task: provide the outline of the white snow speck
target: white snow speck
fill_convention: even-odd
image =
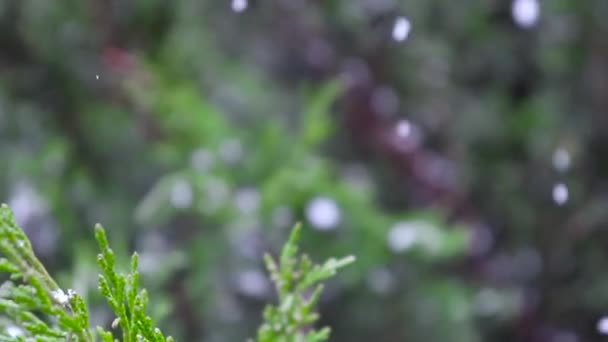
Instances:
[[[569,197],[569,193],[568,189],[566,185],[562,183],[559,183],[554,185],[552,193],[553,199],[555,203],[561,206],[567,202]]]
[[[244,214],[252,214],[256,212],[259,208],[261,200],[260,194],[258,190],[254,188],[244,188],[237,191],[235,195],[235,205],[240,212]]]
[[[540,14],[540,6],[537,0],[514,0],[512,4],[512,15],[515,21],[520,27],[525,28],[530,28],[536,24],[539,18]]]
[[[199,171],[203,172],[207,171],[213,167],[214,162],[214,158],[213,154],[209,151],[205,149],[201,148],[193,152],[191,158],[191,166]]]
[[[604,335],[608,335],[608,316],[605,316],[600,319],[597,324],[597,328],[598,332]]]
[[[333,199],[325,197],[317,197],[310,201],[306,208],[305,213],[308,220],[314,228],[323,231],[328,231],[336,228],[341,219],[341,211],[337,204]]]
[[[560,147],[555,150],[553,156],[553,165],[556,170],[560,172],[563,172],[568,170],[570,166],[571,162],[571,160],[570,153],[565,149]]]
[[[406,40],[411,30],[411,24],[409,20],[404,17],[398,17],[395,21],[392,32],[392,36],[395,41],[401,42]]]
[[[184,209],[189,208],[192,204],[193,199],[194,195],[191,185],[185,180],[177,180],[174,184],[171,190],[170,197],[171,204],[177,209]]]
[[[11,325],[7,327],[6,328],[6,333],[11,337],[16,337],[23,336],[24,332],[20,327]]]
[[[244,153],[242,144],[240,140],[236,139],[228,139],[221,144],[219,148],[219,155],[222,160],[226,163],[231,165],[235,164],[243,157]]]
[[[231,7],[234,12],[240,13],[246,10],[248,6],[248,1],[246,0],[232,0]]]
[[[402,120],[397,123],[397,124],[395,128],[396,135],[400,138],[408,138],[412,131],[411,123],[407,120]]]
[[[391,250],[398,253],[403,252],[409,249],[414,246],[418,239],[418,234],[417,230],[413,225],[408,223],[403,222],[395,225],[389,232],[387,238],[387,242]]]
[[[248,296],[260,298],[265,296],[268,291],[269,287],[265,275],[261,272],[257,270],[246,270],[237,275],[237,284],[240,291],[244,294]]]
[[[63,305],[67,304],[70,298],[62,289],[58,289],[54,291],[53,290],[52,295],[53,299],[59,303]]]

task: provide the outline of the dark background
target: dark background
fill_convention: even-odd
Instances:
[[[151,292],[151,314],[162,322],[163,328],[182,341],[241,341],[255,334],[264,303],[274,300],[260,260],[264,251],[276,252],[296,220],[305,223],[303,247],[315,260],[354,253],[359,260],[329,284],[321,305],[322,323],[333,326],[333,341],[599,341],[608,324],[601,319],[608,309],[607,236],[608,115],[608,1],[604,0],[458,0],[316,0],[179,0],[5,0],[0,2],[0,199],[10,205],[42,258],[63,285],[85,295],[94,312],[93,324],[109,324],[112,319],[95,293],[93,223],[102,222],[123,262],[132,250],[140,251],[145,284]]]

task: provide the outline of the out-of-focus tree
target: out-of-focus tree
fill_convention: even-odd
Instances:
[[[132,246],[141,251],[141,267],[146,286],[161,299],[150,309],[172,335],[185,340],[240,340],[252,335],[260,320],[259,309],[270,297],[269,285],[262,276],[262,251],[276,249],[294,221],[304,221],[306,248],[316,257],[356,253],[359,262],[338,281],[330,284],[320,304],[325,323],[334,327],[334,340],[562,341],[598,339],[597,322],[607,310],[604,243],[606,155],[608,68],[606,5],[605,0],[421,1],[371,0],[310,2],[302,0],[162,1],[76,1],[8,0],[0,3],[0,195],[9,203],[41,257],[83,293],[96,282],[87,262],[94,244],[85,228],[100,220],[108,226],[119,259],[125,261]],[[108,316],[101,309],[93,319],[104,322]],[[73,241],[71,250],[56,247],[64,241]],[[92,295],[87,300],[94,305],[101,300]]]

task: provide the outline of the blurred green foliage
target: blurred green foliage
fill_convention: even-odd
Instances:
[[[314,259],[354,253],[359,260],[328,287],[320,302],[323,325],[333,326],[333,340],[569,341],[598,339],[597,322],[605,313],[607,301],[604,248],[606,153],[608,58],[605,46],[607,5],[605,0],[381,1],[246,1],[243,13],[231,1],[77,1],[7,0],[0,3],[0,195],[12,208],[44,262],[94,307],[103,303],[93,292],[96,274],[89,264],[94,244],[86,228],[99,221],[107,225],[119,262],[127,262],[129,249],[141,251],[142,280],[157,302],[151,304],[152,316],[162,321],[163,329],[179,340],[232,341],[254,336],[263,303],[271,299],[269,284],[261,280],[264,250],[277,250],[294,221],[304,221],[304,247]],[[539,16],[529,26],[513,13],[516,2],[539,5]],[[395,39],[395,22],[405,17],[412,27],[403,39]],[[110,325],[108,314],[100,309],[91,317],[95,324]]]

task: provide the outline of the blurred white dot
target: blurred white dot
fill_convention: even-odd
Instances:
[[[475,309],[479,315],[485,316],[489,316],[497,314],[501,310],[503,306],[503,300],[500,294],[496,291],[492,289],[488,288],[484,288],[476,295],[474,303]]]
[[[216,177],[207,177],[207,180],[204,186],[205,201],[202,201],[201,205],[200,210],[207,214],[212,214],[226,205],[230,197],[230,193],[231,191],[227,183],[223,179]]]
[[[173,206],[177,209],[184,209],[188,208],[192,205],[193,197],[193,191],[191,185],[187,181],[183,180],[177,180],[174,184],[171,190],[170,199]]]
[[[569,195],[568,189],[566,185],[562,183],[559,183],[554,185],[552,193],[553,199],[556,204],[561,205],[565,204],[568,201]]]
[[[525,28],[529,28],[533,26],[537,23],[540,13],[540,6],[537,0],[514,0],[512,4],[512,14],[515,21],[519,26]]]
[[[407,120],[402,120],[397,123],[397,124],[395,128],[396,133],[399,138],[408,138],[412,131],[412,127],[409,121]]]
[[[399,253],[405,251],[409,249],[415,245],[418,239],[418,232],[415,226],[409,223],[402,222],[397,224],[389,231],[387,239],[388,244],[390,249],[395,252]]]
[[[232,0],[231,7],[233,11],[238,13],[242,12],[246,10],[248,6],[248,1],[246,0]]]
[[[99,75],[94,76],[96,77],[96,80],[99,80]]]
[[[368,285],[373,292],[380,294],[384,294],[390,291],[394,284],[394,278],[392,274],[387,269],[382,268],[376,269],[371,271],[368,275],[367,279]]]
[[[318,197],[310,201],[305,211],[306,216],[308,220],[312,225],[315,228],[322,231],[332,230],[337,226],[340,221],[341,217],[340,209],[335,201],[332,199],[324,197]]]
[[[562,172],[566,171],[569,169],[571,161],[570,153],[565,149],[560,147],[554,151],[553,158],[553,165],[556,170]]]
[[[252,214],[256,212],[259,207],[260,203],[260,195],[258,191],[254,188],[244,188],[237,191],[235,195],[235,205],[239,211],[244,214]]]
[[[152,231],[144,234],[138,242],[139,266],[139,272],[151,274],[159,271],[159,265],[167,255],[168,247],[167,242],[161,233],[156,231]]]
[[[33,218],[39,216],[46,214],[48,208],[46,203],[37,191],[28,183],[24,182],[20,182],[16,184],[8,204],[11,208],[14,214],[16,222],[20,225],[23,226],[27,225],[27,222]]]
[[[237,139],[229,139],[221,144],[219,148],[219,154],[223,161],[229,164],[234,164],[238,162],[242,158],[243,154],[243,148],[241,142]]]
[[[409,20],[404,17],[398,17],[395,21],[392,32],[392,36],[394,40],[400,42],[406,40],[410,32],[411,28],[411,24]]]
[[[11,337],[19,337],[23,335],[24,333],[24,332],[20,327],[11,325],[7,327],[6,328],[6,333]]]
[[[265,275],[261,272],[257,270],[246,270],[238,274],[236,280],[238,289],[242,293],[247,296],[259,298],[263,298],[266,294],[268,290],[268,283]]]
[[[161,262],[160,257],[164,257],[162,254],[142,251],[138,252],[139,258],[139,267],[138,271],[144,274],[152,274],[156,271],[158,271],[159,262]]]
[[[597,325],[597,329],[599,333],[606,335],[608,335],[608,317],[603,317],[598,321]]]
[[[370,192],[373,187],[372,181],[369,172],[363,165],[355,164],[351,164],[344,167],[342,171],[342,178],[354,189],[366,193]]]
[[[192,153],[191,160],[191,166],[200,171],[206,171],[210,169],[213,165],[214,160],[213,159],[213,155],[208,150],[204,149],[198,149]]]
[[[411,153],[421,144],[423,137],[422,133],[418,127],[413,123],[406,119],[402,119],[395,123],[391,133],[390,140],[394,147],[400,151],[404,153]],[[420,166],[424,163],[415,163],[415,166]]]

